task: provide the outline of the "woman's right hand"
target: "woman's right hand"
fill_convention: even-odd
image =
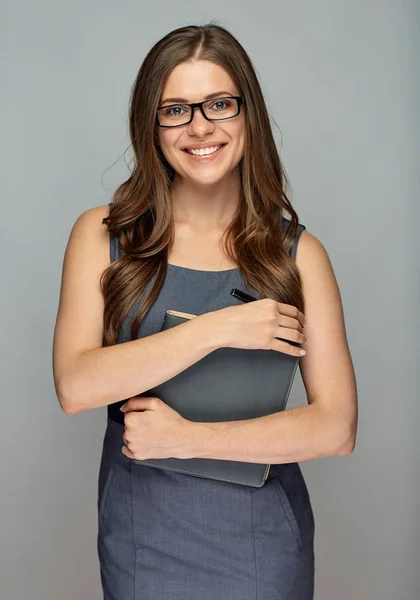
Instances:
[[[301,348],[289,343],[288,341],[300,344],[306,344],[306,338],[303,333],[305,317],[295,306],[281,303],[269,298],[265,298],[239,305],[231,306],[209,313],[213,320],[214,333],[220,337],[220,347],[231,347],[245,349],[256,349],[273,350],[294,356],[301,356]]]

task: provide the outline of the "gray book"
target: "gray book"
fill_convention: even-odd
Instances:
[[[156,396],[188,420],[196,422],[213,422],[245,420],[264,416],[285,410],[298,364],[300,358],[272,350],[259,350],[231,348],[219,348],[170,379],[141,395]],[[176,458],[135,460],[135,462],[145,465],[179,472],[198,477],[214,479],[231,483],[255,487],[262,487],[267,479],[270,468],[270,464],[203,458],[180,459]],[[197,316],[172,310],[167,310],[161,330],[170,328]]]

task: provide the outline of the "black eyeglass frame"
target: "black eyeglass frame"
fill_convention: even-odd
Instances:
[[[211,122],[214,121],[219,121],[228,120],[235,117],[239,115],[240,111],[242,105],[245,105],[245,101],[243,96],[222,96],[224,97],[215,98],[195,103],[176,103],[165,106],[157,109],[156,114],[156,121],[159,127],[167,128],[178,127],[187,125],[192,122],[195,114],[195,108],[199,107],[202,114],[205,119]],[[209,118],[205,113],[203,107],[204,103],[219,101],[226,98],[231,99],[235,99],[237,103],[237,113],[231,117],[221,118]],[[159,111],[173,107],[174,106],[189,106],[191,109],[191,113],[189,121],[181,124],[175,125],[162,125],[159,123],[159,119],[158,115]]]

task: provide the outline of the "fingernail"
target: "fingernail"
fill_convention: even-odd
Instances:
[[[125,404],[120,407],[120,411],[124,411],[125,407]]]

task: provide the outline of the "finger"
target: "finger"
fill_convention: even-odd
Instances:
[[[277,333],[274,337],[284,339],[288,342],[293,342],[298,344],[302,344],[306,343],[306,338],[304,334],[296,329],[292,329],[279,326],[277,329]]]
[[[303,333],[304,329],[305,328],[301,325],[300,321],[294,318],[283,315],[280,315],[278,322],[279,326],[285,327],[286,328],[295,329],[299,331],[301,333]]]
[[[147,410],[151,410],[155,407],[157,398],[152,397],[135,397],[129,399],[125,404],[121,406],[120,410],[123,412],[140,410],[142,409]]]
[[[287,341],[274,338],[270,346],[270,348],[276,351],[281,352],[288,355],[296,357],[300,357],[307,352],[298,346],[295,346],[287,342]]]
[[[301,311],[294,306],[278,302],[278,309],[281,314],[285,315],[294,319],[298,320],[303,327],[305,324],[305,317]]]
[[[123,446],[121,450],[124,455],[128,458],[133,459],[134,457],[134,456],[129,450],[127,447],[128,446]]]

